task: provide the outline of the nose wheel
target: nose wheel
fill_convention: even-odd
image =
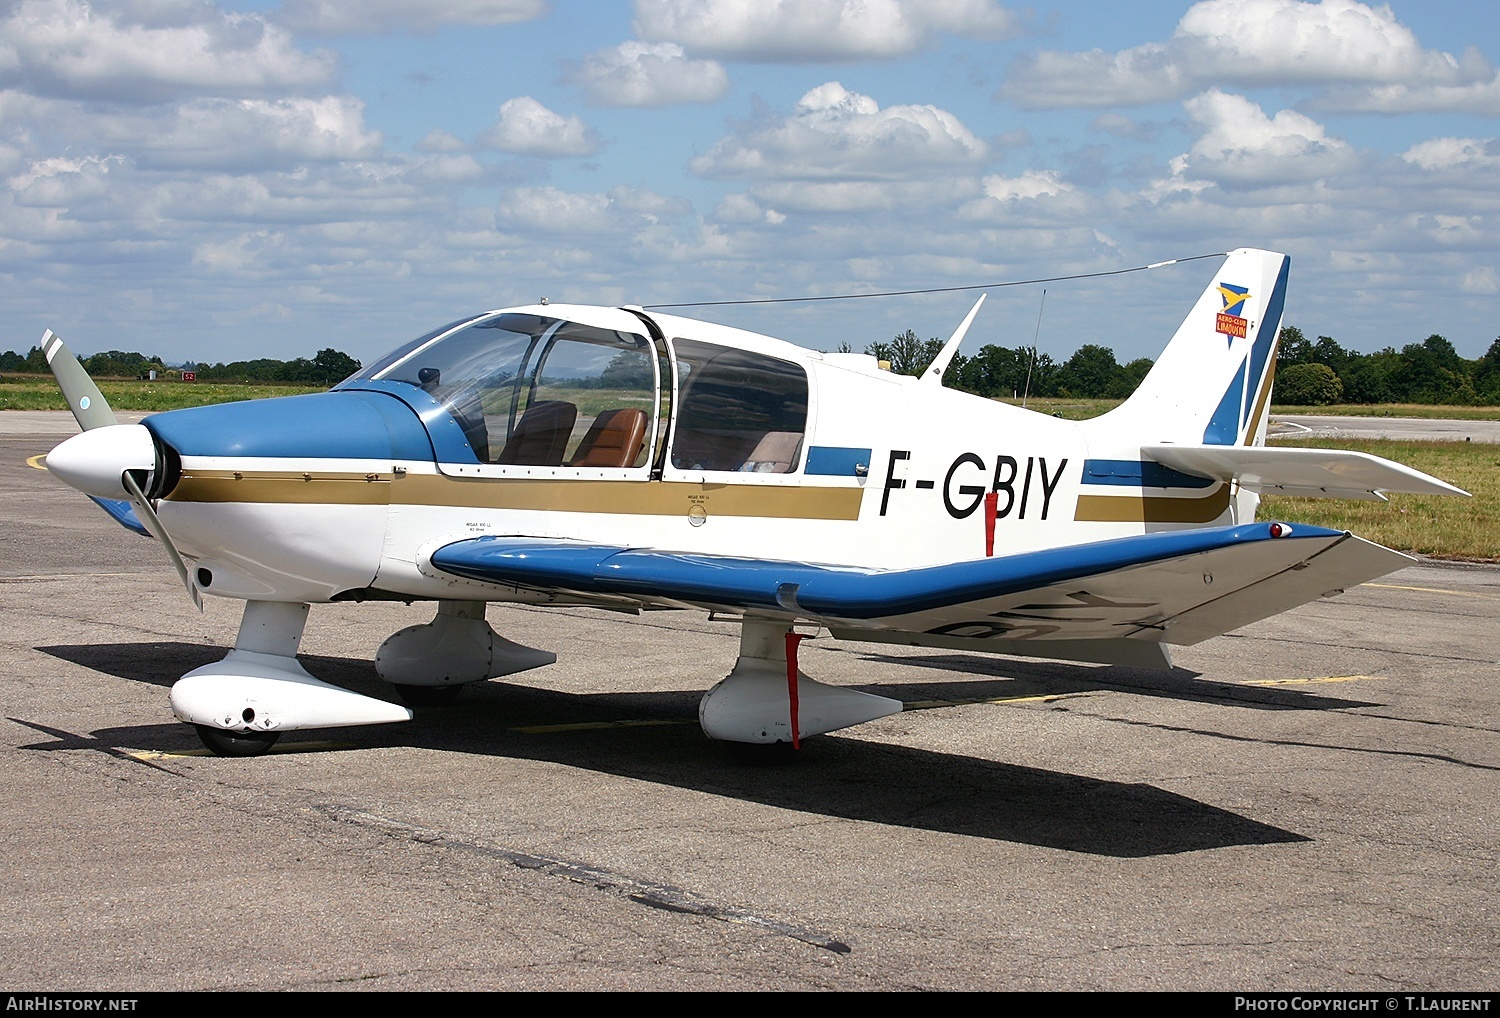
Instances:
[[[252,757],[262,755],[269,751],[279,738],[279,733],[251,733],[233,732],[205,725],[193,725],[197,732],[204,746],[217,756],[234,757]]]

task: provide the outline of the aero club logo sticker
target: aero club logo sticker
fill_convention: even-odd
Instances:
[[[1231,343],[1234,338],[1244,338],[1247,334],[1247,322],[1242,313],[1244,303],[1250,296],[1247,287],[1221,283],[1217,287],[1225,305],[1217,315],[1216,324],[1216,332],[1230,337]]]

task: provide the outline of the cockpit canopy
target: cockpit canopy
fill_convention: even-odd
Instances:
[[[684,337],[671,339],[671,352],[642,333],[530,313],[502,311],[453,322],[412,341],[342,383],[356,389],[361,382],[406,383],[425,392],[457,422],[480,464],[562,467],[645,467],[665,440],[675,376],[677,411],[670,463],[675,469],[773,473],[795,472],[800,462],[808,415],[808,379],[801,365],[764,354]]]
[[[354,377],[378,381],[401,381],[418,387],[443,404],[458,422],[480,462],[524,465],[637,466],[644,462],[646,429],[655,412],[657,386],[654,350],[646,336],[536,315],[506,312],[453,323],[413,341]]]

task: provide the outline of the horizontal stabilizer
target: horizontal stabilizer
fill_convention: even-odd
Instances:
[[[1263,494],[1362,499],[1377,499],[1387,492],[1438,495],[1469,495],[1465,491],[1429,475],[1384,458],[1354,451],[1253,446],[1205,445],[1172,445],[1146,445],[1141,451],[1143,455],[1181,472],[1223,481],[1238,481],[1244,488]]]

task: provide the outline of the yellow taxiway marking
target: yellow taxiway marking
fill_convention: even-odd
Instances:
[[[1336,683],[1369,680],[1378,680],[1377,676],[1363,675],[1338,676],[1258,680],[1247,681],[1237,684],[1251,686],[1276,686],[1306,684]]]
[[[33,468],[45,471],[48,469],[45,465],[46,454],[38,454],[27,458],[26,463]]]
[[[915,701],[906,703],[903,710],[907,711],[980,704],[1006,704],[1039,702],[1043,703],[1090,695],[1086,693],[1072,693],[1068,694],[1046,694],[1026,696],[945,700]]]
[[[1471,597],[1492,598],[1500,597],[1500,595],[1468,590],[1460,590],[1441,588],[1430,588],[1424,587],[1374,583],[1367,583],[1362,585],[1374,588],[1404,590],[1418,592],[1427,592]]]

